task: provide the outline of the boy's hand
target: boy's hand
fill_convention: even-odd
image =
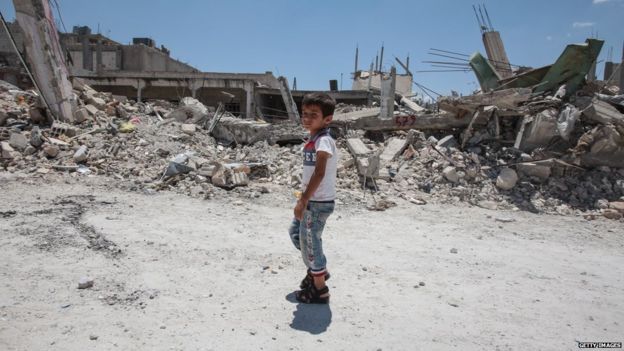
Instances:
[[[294,215],[297,220],[302,220],[303,214],[307,206],[307,201],[303,199],[299,199],[294,209]]]

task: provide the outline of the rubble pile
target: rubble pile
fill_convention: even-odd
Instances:
[[[486,92],[464,97],[443,97],[437,102],[442,112],[438,115],[416,115],[415,119],[422,118],[448,123],[448,128],[427,130],[427,134],[413,130],[408,133],[384,131],[386,142],[372,141],[362,134],[347,140],[349,150],[355,159],[360,178],[373,178],[381,191],[419,204],[430,200],[453,203],[461,201],[492,209],[515,209],[558,214],[585,214],[591,217],[599,213],[618,220],[623,215],[618,210],[624,202],[624,95],[618,95],[617,87],[588,84],[566,97],[565,84],[552,95],[532,93],[530,89],[510,89]],[[359,123],[365,128],[386,127],[388,123],[376,125]],[[400,112],[395,114],[397,122],[403,118]]]
[[[515,209],[546,213],[587,215],[589,219],[599,215],[614,219],[622,218],[624,205],[624,96],[612,87],[598,87],[588,84],[567,98],[560,88],[554,95],[533,94],[527,89],[518,88],[480,93],[465,97],[444,97],[437,102],[441,112],[431,113],[430,108],[411,115],[418,126],[429,120],[435,128],[422,131],[401,125],[393,130],[358,129],[343,130],[337,125],[338,145],[343,156],[338,169],[338,188],[361,193],[363,188],[377,191],[381,198],[372,208],[379,209],[394,203],[391,199],[399,197],[416,204],[431,202],[454,203],[459,201],[491,209]],[[176,104],[161,100],[139,102],[97,91],[75,82],[74,92],[80,105],[74,116],[75,124],[60,123],[47,115],[36,93],[0,83],[0,140],[2,167],[7,171],[43,176],[56,171],[74,176],[101,175],[115,179],[126,189],[149,193],[164,190],[205,198],[224,195],[231,190],[252,198],[271,191],[271,184],[298,189],[301,183],[301,152],[304,130],[293,122],[273,123],[240,119],[226,112],[222,106],[206,106],[188,96]],[[339,104],[335,114],[352,114],[371,121],[379,112],[370,107]],[[405,108],[394,112],[399,122]]]

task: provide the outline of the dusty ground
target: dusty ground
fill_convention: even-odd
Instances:
[[[301,261],[285,233],[291,217],[292,200],[282,188],[255,199],[227,198],[199,200],[169,193],[148,195],[117,190],[100,177],[45,182],[0,173],[0,350],[306,350],[319,349],[342,350],[522,350],[577,350],[576,341],[624,341],[624,229],[621,222],[532,214],[525,212],[504,212],[459,206],[401,204],[384,212],[369,212],[363,204],[344,200],[328,223],[324,240],[330,265],[332,302],[328,307],[294,304],[291,294],[304,274]],[[79,291],[76,284],[81,276],[94,277],[94,288]]]

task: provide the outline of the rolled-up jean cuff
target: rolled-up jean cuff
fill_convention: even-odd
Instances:
[[[315,277],[321,276],[324,276],[327,272],[326,268],[321,270],[312,270],[311,269],[310,274]]]

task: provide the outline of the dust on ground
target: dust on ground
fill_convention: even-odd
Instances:
[[[121,191],[106,178],[94,177],[36,180],[5,173],[0,178],[0,248],[2,255],[0,262],[0,350],[109,350],[113,349],[202,350],[304,350],[313,349],[350,350],[461,349],[514,350],[532,347],[543,350],[577,349],[576,341],[622,341],[624,274],[624,230],[617,222],[521,212],[494,211],[465,205],[428,204],[420,206],[404,201],[384,212],[370,212],[356,194],[346,201],[344,193],[326,227],[324,242],[332,276],[328,283],[332,297],[329,306],[297,304],[292,295],[304,273],[303,266],[286,233],[294,202],[289,191],[277,186],[259,197],[232,196],[202,200],[168,192],[146,193]],[[91,289],[77,289],[80,277],[95,279]]]

